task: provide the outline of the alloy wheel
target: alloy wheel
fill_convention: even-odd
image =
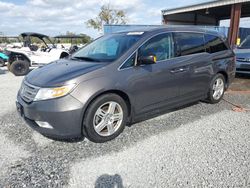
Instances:
[[[109,101],[101,105],[97,110],[94,116],[93,122],[94,130],[101,136],[110,136],[114,134],[120,127],[122,123],[123,119],[123,112],[122,108],[118,103],[113,101]]]
[[[225,87],[223,79],[219,78],[217,78],[214,83],[213,86],[213,97],[215,100],[219,100],[223,94],[224,93],[224,89]]]

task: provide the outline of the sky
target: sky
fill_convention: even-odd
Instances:
[[[88,19],[95,18],[99,11],[101,6],[108,3],[115,9],[120,9],[124,10],[128,18],[128,24],[143,24],[150,25],[161,24],[161,10],[166,9],[179,7],[194,4],[210,1],[212,0],[157,0],[155,1],[149,0],[80,0],[0,0],[0,32],[2,32],[6,35],[18,35],[22,32],[38,32],[52,36],[60,34],[64,34],[68,31],[76,33],[76,34],[83,33],[87,34],[94,38],[102,33],[87,27],[85,23]],[[247,20],[242,20],[242,24],[250,26],[250,22]],[[222,26],[228,26],[228,21],[223,21]]]

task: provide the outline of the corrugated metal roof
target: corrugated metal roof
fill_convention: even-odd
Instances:
[[[162,10],[162,14],[164,15],[168,15],[180,13],[193,11],[198,10],[210,8],[222,6],[234,4],[248,2],[250,2],[250,0],[216,0],[218,1],[213,1],[199,4],[193,5],[182,7],[172,9],[168,9]]]

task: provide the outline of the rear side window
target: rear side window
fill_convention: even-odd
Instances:
[[[250,49],[250,35],[244,40],[243,41],[240,45],[239,48],[244,49]]]
[[[205,52],[204,43],[204,35],[199,33],[175,33],[174,35],[177,46],[177,56],[181,56]]]
[[[205,34],[205,47],[207,52],[211,53],[215,53],[221,51],[228,50],[228,48],[222,39],[218,37],[213,35]]]

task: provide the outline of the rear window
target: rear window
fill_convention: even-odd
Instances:
[[[174,35],[176,43],[177,43],[177,56],[180,56],[193,54],[205,52],[204,43],[204,35],[199,33],[175,33]]]
[[[205,47],[207,52],[210,53],[215,53],[221,51],[228,50],[228,48],[222,39],[218,37],[213,35],[205,34]]]
[[[244,49],[250,49],[250,34],[241,44],[239,47],[239,48]]]

